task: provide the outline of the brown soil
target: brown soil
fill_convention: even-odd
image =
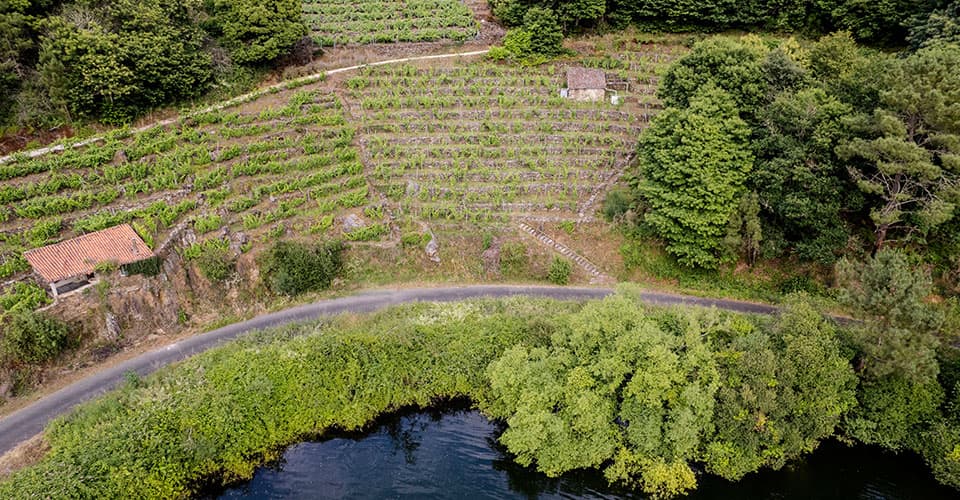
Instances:
[[[30,147],[37,147],[51,143],[61,139],[74,136],[74,132],[73,128],[69,126],[56,127],[58,128],[40,130],[28,128],[23,128],[6,133],[0,137],[0,155],[4,155]]]
[[[27,439],[5,454],[0,457],[0,480],[4,479],[14,472],[25,467],[35,464],[41,460],[50,450],[50,446],[42,433]]]

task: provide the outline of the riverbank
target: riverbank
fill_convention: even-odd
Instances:
[[[164,369],[146,378],[130,375],[118,390],[50,424],[45,435],[51,449],[38,464],[17,473],[0,485],[0,496],[116,496],[146,498],[181,496],[251,478],[257,466],[278,458],[289,444],[325,435],[330,430],[360,430],[380,414],[411,405],[424,406],[453,397],[468,396],[491,414],[503,413],[502,381],[491,384],[494,362],[511,349],[547,349],[563,337],[621,316],[601,312],[611,306],[636,308],[647,328],[666,328],[680,321],[700,326],[721,360],[726,335],[773,335],[773,319],[714,312],[674,311],[643,307],[636,292],[628,292],[616,299],[587,303],[518,298],[447,303],[421,303],[404,305],[367,315],[347,314],[331,319],[254,333]],[[807,434],[807,439],[819,440],[835,433],[836,419],[826,433]],[[798,451],[782,444],[780,452],[797,457]],[[720,381],[728,380],[730,366],[720,368]],[[703,434],[703,447],[717,435]],[[788,427],[791,417],[784,417],[780,424]],[[789,378],[780,378],[784,387],[790,387]],[[718,394],[718,408],[726,404]],[[718,409],[718,423],[726,423]],[[507,417],[512,427],[523,427]]]

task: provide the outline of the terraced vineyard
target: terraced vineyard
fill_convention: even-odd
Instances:
[[[317,84],[315,90],[288,90],[224,110],[181,119],[177,124],[134,134],[120,130],[91,145],[30,159],[23,155],[0,167],[0,280],[29,269],[21,252],[71,236],[129,222],[151,246],[160,246],[175,227],[192,227],[206,240],[220,240],[222,227],[258,238],[274,238],[287,233],[342,233],[334,219],[351,211],[367,221],[360,231],[337,235],[349,240],[378,239],[397,223],[434,222],[589,221],[605,191],[624,170],[641,130],[660,107],[654,96],[658,68],[667,63],[673,46],[649,47],[638,43],[624,48],[615,59],[586,56],[554,66],[524,68],[473,61],[426,66],[401,65],[369,67],[344,79]],[[576,102],[559,97],[567,64],[605,68],[628,84],[623,105]]]
[[[129,222],[150,245],[158,244],[157,238],[179,223],[190,223],[200,235],[225,227],[248,231],[259,230],[275,237],[289,228],[304,232],[326,232],[332,227],[335,213],[367,204],[368,188],[357,150],[352,146],[354,131],[345,119],[341,103],[333,93],[322,91],[298,91],[276,106],[211,112],[183,120],[177,126],[156,128],[129,138],[117,133],[98,144],[28,160],[24,157],[0,167],[0,277],[4,278],[27,268],[21,252],[65,237]]]
[[[315,41],[322,46],[349,44],[412,42],[424,42],[442,40],[462,41],[474,37],[479,30],[471,10],[461,0],[303,0],[304,17]]]
[[[559,97],[565,73],[563,67],[521,68],[482,63],[460,64],[450,67],[419,68],[411,65],[368,68],[346,82],[352,114],[359,116],[359,132],[366,162],[371,170],[371,183],[406,213],[433,220],[505,221],[518,216],[535,220],[571,220],[590,216],[589,207],[601,190],[623,170],[639,134],[658,106],[651,93],[627,93],[627,105],[616,107],[607,102],[581,103]]]

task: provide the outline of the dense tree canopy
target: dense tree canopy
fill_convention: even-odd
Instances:
[[[261,64],[270,62],[285,54],[305,33],[299,2],[294,0],[272,0],[264,2],[246,2],[239,0],[130,1],[76,0],[63,2],[48,0],[17,0],[0,6],[0,121],[10,121],[23,125],[91,118],[113,123],[124,123],[152,108],[197,96],[208,89],[220,72],[234,68],[231,64]]]
[[[937,334],[942,324],[941,313],[925,301],[933,289],[929,275],[911,265],[902,252],[885,248],[864,262],[858,263],[844,259],[837,265],[837,278],[842,290],[842,299],[863,322],[851,328],[864,355],[864,368],[877,378],[898,373],[916,381],[933,380],[937,374],[936,348],[938,343]]]
[[[656,213],[656,194],[638,188],[657,179],[657,173],[645,174],[651,153],[661,147],[663,157],[697,170],[680,149],[668,154],[674,146],[656,139],[663,135],[663,124],[691,107],[691,98],[706,87],[723,89],[734,101],[733,111],[750,127],[747,135],[728,151],[753,158],[751,173],[742,180],[744,190],[758,194],[761,244],[760,253],[767,257],[788,255],[829,265],[852,248],[880,248],[889,243],[897,245],[934,243],[940,262],[960,262],[960,244],[951,231],[960,192],[960,46],[938,43],[899,58],[859,46],[848,33],[836,33],[804,48],[791,39],[769,43],[750,35],[742,38],[718,37],[701,41],[667,70],[658,93],[666,107],[663,117],[642,135],[636,195]],[[706,191],[693,194],[686,206],[712,206],[713,195]],[[673,237],[652,217],[645,222],[670,246]],[[680,259],[684,264],[712,267],[714,263]],[[692,213],[685,223],[692,224],[698,219]],[[677,177],[690,182],[694,174]]]
[[[762,196],[766,214],[764,232],[781,245],[790,245],[798,257],[830,264],[847,242],[849,228],[842,214],[857,210],[862,202],[848,179],[845,167],[833,152],[836,137],[847,134],[842,120],[851,113],[851,108],[819,87],[780,93],[760,114],[764,137],[757,143],[758,161],[751,183]]]
[[[549,7],[556,11],[568,29],[605,23],[619,26],[632,22],[645,27],[673,30],[718,30],[732,28],[758,28],[784,32],[821,33],[839,30],[848,30],[860,40],[896,44],[902,43],[911,26],[917,25],[916,33],[938,31],[948,22],[949,9],[936,11],[942,2],[935,0],[882,0],[875,2],[865,2],[861,0],[752,0],[745,2],[735,2],[728,0],[578,0],[574,1],[510,0],[492,0],[493,13],[507,24],[513,26],[521,24],[525,11],[532,7]]]
[[[710,85],[718,87],[733,97],[738,111],[745,115],[749,115],[761,105],[767,90],[761,63],[766,54],[766,49],[762,44],[751,41],[737,40],[725,37],[714,37],[697,44],[692,51],[671,65],[664,77],[658,93],[668,107],[687,107],[691,99],[705,86]]]
[[[960,2],[954,1],[942,9],[932,11],[928,14],[916,16],[911,24],[910,33],[907,38],[912,48],[917,49],[937,44],[960,44]]]
[[[109,122],[127,122],[144,109],[148,109],[175,99],[194,96],[203,89],[211,76],[210,57],[202,51],[203,35],[200,29],[189,21],[191,14],[183,4],[154,1],[138,2],[125,0],[106,3],[79,2],[65,8],[62,14],[47,18],[43,24],[46,35],[41,44],[39,70],[52,98],[66,106],[72,115],[100,117]]]
[[[753,156],[745,146],[750,130],[738,116],[735,103],[728,93],[709,84],[689,99],[689,108],[669,108],[657,117],[649,130],[641,136],[638,178],[635,185],[640,197],[649,208],[644,219],[666,243],[666,249],[682,263],[702,267],[716,267],[722,256],[723,241],[729,221],[740,202],[744,183],[753,163]]]
[[[222,34],[221,39],[224,46],[231,50],[234,60],[240,64],[259,63],[273,60],[287,52],[298,40],[307,34],[307,27],[301,19],[301,0],[277,0],[266,2],[259,0],[212,0],[212,9],[214,24]]]
[[[29,0],[10,0],[0,6],[0,121],[10,113],[12,105],[12,94],[19,89],[21,82],[27,75],[29,68],[29,56],[34,48],[34,41],[31,33],[32,29],[33,17],[29,14],[31,5]]]
[[[894,231],[901,238],[924,236],[932,229],[953,217],[960,187],[960,70],[960,48],[938,46],[924,49],[896,63],[888,73],[878,107],[871,116],[864,118],[871,134],[866,138],[858,138],[845,142],[839,151],[846,160],[864,160],[851,163],[851,172],[860,189],[876,199],[870,215],[875,227],[876,246],[881,248]]]
[[[655,497],[674,496],[697,486],[690,462],[703,461],[711,472],[733,480],[762,467],[779,468],[790,459],[815,449],[820,439],[832,434],[842,415],[853,406],[855,378],[847,360],[841,356],[833,328],[807,303],[797,299],[770,329],[709,312],[673,311],[654,315],[640,308],[628,292],[622,291],[614,297],[587,306],[552,336],[549,347],[517,345],[489,366],[492,398],[483,405],[492,415],[505,418],[509,426],[500,439],[523,465],[533,463],[551,477],[576,468],[604,466],[607,479],[636,487]]]

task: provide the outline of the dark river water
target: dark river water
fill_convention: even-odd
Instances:
[[[252,481],[220,493],[220,499],[328,498],[415,499],[445,498],[461,500],[487,498],[643,498],[628,491],[609,487],[600,473],[592,472],[574,473],[553,480],[531,469],[516,465],[496,440],[502,429],[475,411],[461,408],[439,411],[401,412],[382,419],[368,433],[342,436],[316,442],[305,442],[290,447],[279,463],[259,469]],[[699,489],[687,499],[904,499],[931,500],[960,497],[960,493],[937,484],[920,459],[913,455],[895,455],[867,447],[851,448],[829,441],[810,457],[780,471],[768,471],[752,474],[735,484],[707,474],[699,478]]]

